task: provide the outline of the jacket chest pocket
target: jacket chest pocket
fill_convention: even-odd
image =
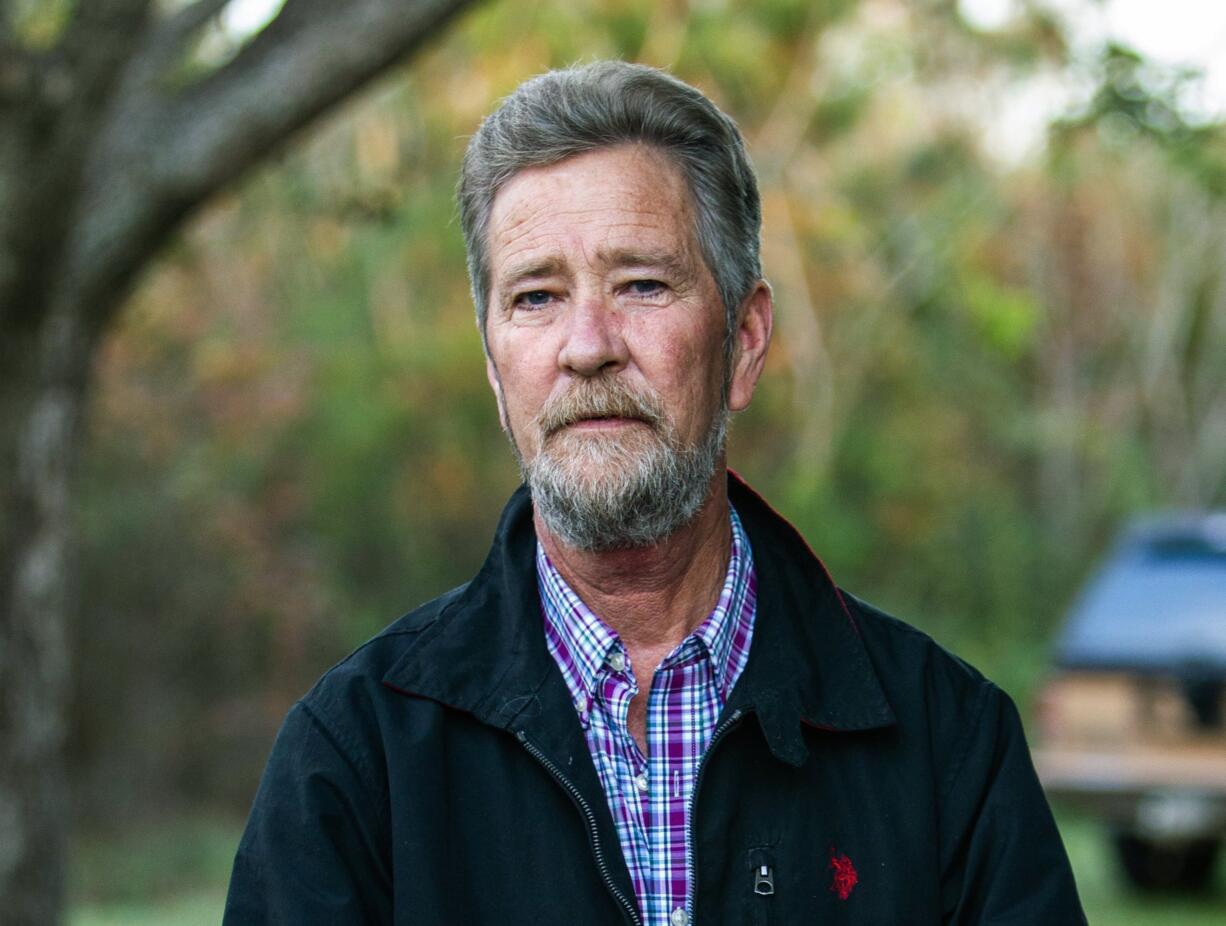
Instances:
[[[775,880],[776,857],[772,847],[754,847],[747,852],[747,864],[744,874],[746,885],[743,922],[748,926],[769,926],[773,923],[780,923],[784,922],[781,918],[774,916],[776,903],[775,893],[776,889]]]
[[[826,854],[800,857],[782,845],[754,847],[743,853],[739,871],[734,875],[738,883],[728,885],[725,895],[732,911],[739,908],[740,916],[719,922],[739,922],[747,926],[789,926],[806,923],[926,923],[920,903],[898,905],[892,892],[874,892],[871,897],[864,892],[855,863],[840,851],[828,849]],[[700,915],[704,926],[716,922]]]

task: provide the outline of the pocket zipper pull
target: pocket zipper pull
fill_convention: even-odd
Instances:
[[[754,882],[754,893],[758,895],[765,896],[773,895],[774,891],[774,880],[773,869],[767,865],[761,865],[755,869]]]

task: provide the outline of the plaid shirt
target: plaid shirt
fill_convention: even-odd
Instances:
[[[735,510],[731,511],[732,553],[716,608],[656,669],[648,696],[647,729],[648,757],[644,757],[630,734],[627,722],[629,704],[638,691],[625,647],[616,633],[585,605],[561,577],[538,542],[537,567],[547,645],[568,685],[611,811],[644,918],[647,926],[684,926],[690,920],[692,876],[690,837],[690,807],[697,770],[727,696],[746,665],[756,610],[756,583],[750,546]]]

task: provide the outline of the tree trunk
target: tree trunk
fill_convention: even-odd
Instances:
[[[286,0],[272,22],[217,68],[186,84],[174,73],[202,28],[219,14],[229,0],[196,0],[166,12],[156,0],[78,0],[65,4],[65,21],[55,47],[24,47],[10,6],[0,0],[0,923],[16,926],[57,924],[63,913],[63,862],[67,807],[62,763],[69,670],[68,617],[74,572],[70,561],[70,484],[95,350],[136,277],[192,211],[324,113],[410,54],[453,19],[472,0]]]
[[[70,659],[65,635],[71,588],[69,555],[69,476],[77,448],[89,350],[70,316],[53,312],[33,331],[5,331],[0,349],[0,744],[0,893],[4,906],[3,922],[16,926],[59,923],[63,905],[63,855],[67,807],[61,757]]]

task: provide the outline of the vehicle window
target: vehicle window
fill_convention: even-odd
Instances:
[[[1130,668],[1175,669],[1196,666],[1226,670],[1226,552],[1194,539],[1176,538],[1134,545],[1116,554],[1086,589],[1074,607],[1057,648],[1057,660],[1066,665]]]

